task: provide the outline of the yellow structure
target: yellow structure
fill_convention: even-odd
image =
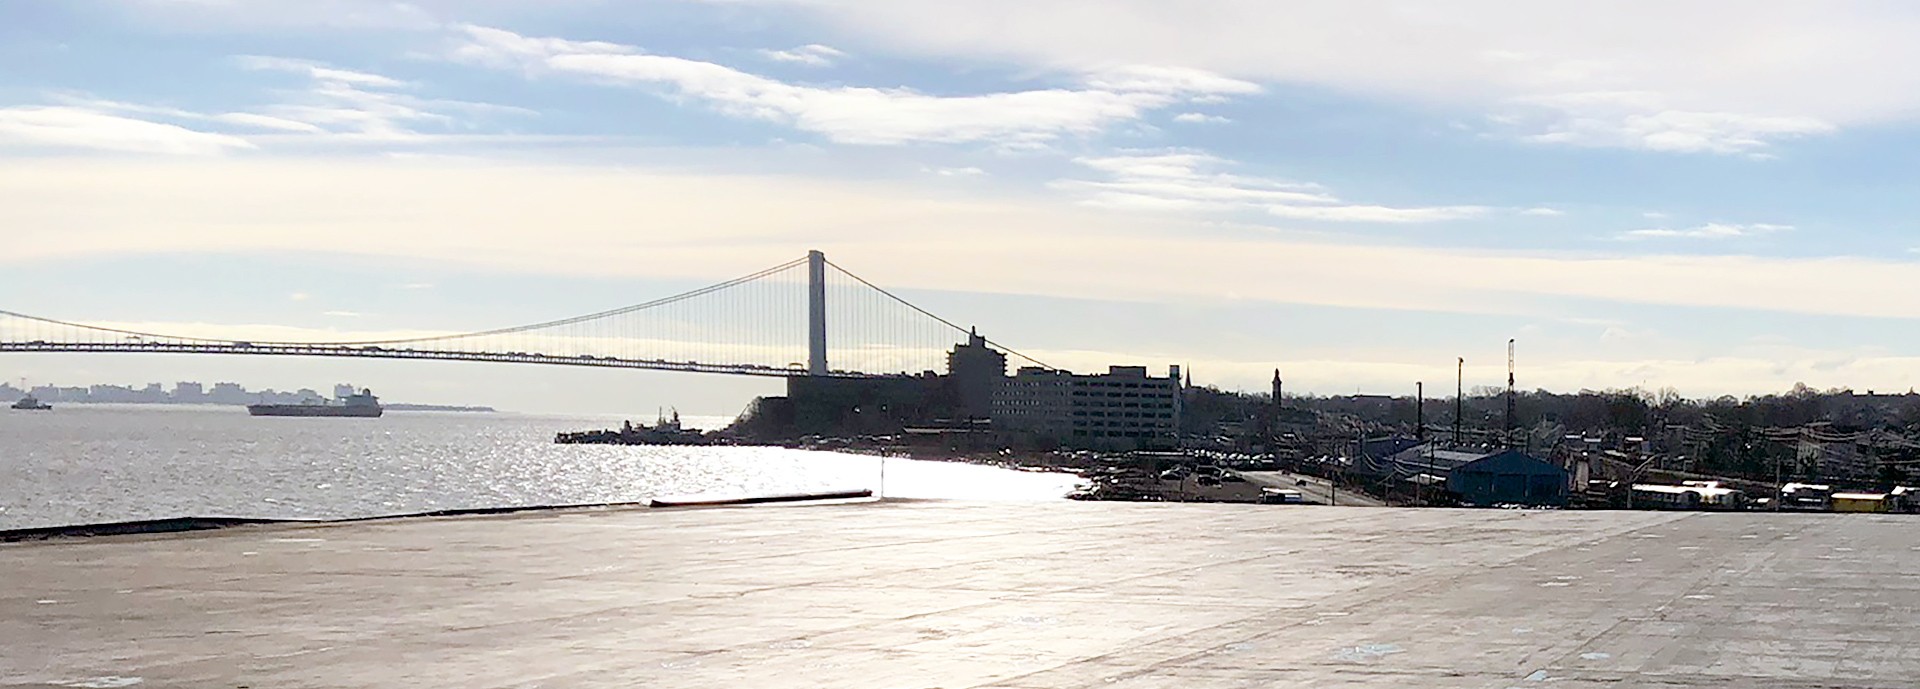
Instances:
[[[1831,509],[1835,512],[1869,512],[1876,513],[1889,511],[1890,500],[1886,494],[1859,493],[1834,493],[1831,497]]]

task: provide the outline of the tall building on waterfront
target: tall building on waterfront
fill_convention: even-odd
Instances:
[[[1177,447],[1181,404],[1181,368],[1172,366],[1167,377],[1153,377],[1143,366],[1111,366],[1106,374],[1084,374],[1024,366],[1002,386],[991,407],[994,430],[1040,445],[1109,450],[1168,448]]]
[[[987,340],[975,331],[970,331],[968,342],[957,345],[948,353],[948,372],[956,398],[956,415],[972,419],[986,419],[991,417],[995,393],[1005,384],[1007,355],[988,346]]]

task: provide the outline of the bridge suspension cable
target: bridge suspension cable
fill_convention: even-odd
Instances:
[[[0,310],[0,352],[135,352],[447,359],[678,370],[781,376],[805,372],[809,354],[810,289],[814,280],[804,257],[717,284],[629,306],[538,323],[470,332],[312,340],[260,335],[259,330],[209,327],[194,334],[164,334],[151,328],[125,324],[93,325]],[[836,376],[908,375],[944,370],[946,351],[968,338],[969,331],[829,262],[821,281],[830,369],[821,373]],[[1035,365],[1045,366],[1032,358],[1006,350]]]

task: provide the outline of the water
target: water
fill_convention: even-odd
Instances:
[[[816,490],[881,488],[881,460],[873,457],[769,448],[632,447],[552,444],[555,432],[618,426],[617,418],[389,411],[383,419],[256,418],[237,407],[107,405],[63,405],[50,412],[0,411],[0,529],[189,516],[285,518],[348,518],[448,509],[640,501],[663,495],[715,494],[744,495]],[[892,497],[1003,500],[1055,500],[1071,490],[1077,478],[954,463],[885,459],[885,495]]]

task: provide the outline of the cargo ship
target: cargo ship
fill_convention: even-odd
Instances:
[[[251,416],[320,417],[341,417],[374,418],[382,416],[384,410],[369,388],[343,397],[336,402],[315,401],[310,403],[294,404],[255,404],[246,406]]]

